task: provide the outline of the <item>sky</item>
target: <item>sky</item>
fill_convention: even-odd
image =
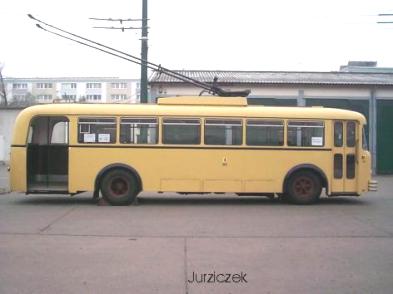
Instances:
[[[393,24],[377,24],[377,21],[393,21],[393,17],[380,17],[378,13],[393,13],[393,4],[391,0],[242,0],[148,0],[149,36],[148,60],[171,69],[204,70],[307,71],[334,71],[351,60],[377,61],[380,67],[393,67]],[[3,65],[2,76],[23,78],[32,77],[107,77],[140,78],[140,66],[54,36],[36,28],[35,22],[27,17],[28,13],[46,22],[134,55],[141,56],[140,30],[129,30],[125,31],[94,29],[93,26],[120,26],[119,23],[92,21],[89,17],[106,18],[141,18],[141,0],[113,0],[109,1],[85,0],[3,0],[0,9],[0,61]],[[137,21],[133,26],[141,26]]]

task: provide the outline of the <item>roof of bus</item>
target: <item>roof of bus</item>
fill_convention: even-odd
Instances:
[[[313,107],[292,107],[249,105],[243,104],[243,97],[235,97],[238,102],[226,103],[234,97],[222,98],[223,104],[217,104],[220,100],[219,96],[212,98],[211,103],[184,103],[181,101],[197,101],[197,97],[176,97],[176,99],[170,98],[171,103],[151,104],[69,104],[62,103],[54,104],[38,105],[26,108],[19,114],[29,120],[31,117],[39,115],[72,115],[95,116],[126,116],[130,115],[141,116],[162,116],[225,117],[286,118],[309,119],[350,119],[365,123],[365,119],[363,115],[354,111],[333,108]],[[205,102],[210,101],[205,97]],[[174,103],[177,99],[178,103]]]

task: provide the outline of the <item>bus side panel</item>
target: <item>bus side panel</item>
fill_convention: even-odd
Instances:
[[[27,168],[26,161],[26,147],[11,147],[10,168],[10,185],[11,191],[26,192],[27,190],[27,178],[26,172]]]
[[[120,148],[100,146],[86,146],[80,147],[69,147],[69,190],[72,194],[78,191],[93,191],[95,182],[97,175],[106,167],[118,163],[130,166],[138,172],[142,180],[144,190],[153,191],[159,191],[160,183],[159,178],[160,172],[157,168],[163,159],[162,153],[158,150],[147,148],[148,149],[136,148]]]
[[[70,192],[94,190],[94,184],[96,177],[103,168],[116,163],[120,163],[131,166],[138,172],[142,180],[144,191],[205,192],[282,192],[283,182],[286,175],[293,167],[305,164],[312,164],[325,171],[328,181],[331,168],[330,158],[332,154],[328,151],[290,150],[261,150],[221,149],[214,150],[210,149],[186,148],[107,148],[101,147],[70,147]]]
[[[358,180],[358,186],[357,193],[359,194],[363,193],[368,192],[368,186],[369,182],[372,178],[371,157],[370,153],[367,151],[363,150],[359,151],[361,152],[360,159],[358,160],[359,164],[357,165],[359,165],[358,169],[359,173],[357,176]]]
[[[285,178],[289,171],[294,168],[305,164],[314,165],[324,171],[328,181],[330,176],[331,166],[330,160],[331,156],[331,152],[327,151],[315,151],[302,149],[294,150],[266,150],[248,151],[243,154],[244,167],[243,176],[247,188],[245,192],[272,192],[279,193],[283,192],[283,186]]]

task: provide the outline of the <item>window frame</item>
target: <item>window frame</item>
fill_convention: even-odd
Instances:
[[[352,148],[356,147],[356,143],[358,134],[357,129],[357,122],[352,120],[346,122],[346,136],[345,143],[346,147]],[[352,128],[353,133],[350,134],[351,128],[350,130],[350,126],[353,126],[353,130]]]
[[[312,120],[305,119],[307,120],[301,119],[287,119],[286,122],[286,134],[287,132],[286,141],[286,146],[290,147],[307,148],[321,148],[325,147],[326,143],[326,126],[325,121],[327,120],[321,119],[310,119]],[[311,145],[290,145],[289,142],[289,136],[290,130],[288,129],[292,128],[296,128],[296,132],[298,132],[300,127],[300,135],[301,135],[300,139],[302,142],[303,136],[302,137],[303,132],[302,129],[312,128],[321,129],[322,129],[322,144],[318,145],[317,144],[313,145],[312,142],[312,138],[314,137],[311,137]],[[297,125],[295,124],[291,126],[290,123],[297,123]],[[311,124],[313,123],[316,125],[308,125],[306,124]],[[320,126],[315,124],[320,123]]]
[[[244,127],[244,119],[242,118],[235,118],[233,117],[225,118],[207,117],[209,118],[204,118],[203,127],[203,144],[207,146],[228,146],[226,147],[235,146],[241,146],[243,145]],[[229,126],[231,127],[232,135],[231,139],[232,143],[230,144],[217,144],[207,143],[206,136],[206,130],[208,126],[217,126],[221,127]],[[239,138],[236,138],[232,127],[240,127],[240,134]],[[240,139],[240,142],[236,144],[233,143],[234,139]],[[209,121],[215,122],[216,123],[207,122]]]
[[[200,117],[162,117],[161,120],[161,143],[164,145],[173,145],[178,146],[182,145],[187,146],[192,146],[201,145],[202,141],[202,118]],[[180,143],[166,142],[165,132],[167,131],[165,126],[171,126],[169,125],[184,126],[198,126],[198,142],[196,143]],[[191,123],[184,123],[184,121],[194,121]],[[175,123],[175,121],[179,121],[179,122],[183,121],[183,123]],[[171,121],[169,122],[166,121]]]
[[[245,121],[245,142],[246,146],[255,147],[281,147],[285,146],[285,138],[286,124],[284,119],[280,118],[247,118]],[[250,144],[249,140],[248,131],[249,133],[248,127],[262,127],[281,128],[282,130],[282,140],[281,144],[274,145],[272,144]],[[281,123],[281,125],[277,124],[259,124],[261,125],[255,124],[250,124],[250,122],[256,122],[277,123]]]
[[[160,121],[159,117],[146,117],[128,116],[124,116],[119,118],[119,142],[120,144],[139,145],[155,145],[159,144],[160,125]],[[145,125],[149,126],[154,124],[155,126],[156,134],[154,142],[150,143],[149,142],[145,143],[126,142],[122,142],[121,138],[122,134],[122,125],[131,125],[132,123],[123,122],[123,120],[155,120],[155,123],[134,123],[137,125]],[[128,131],[132,130],[128,127]]]
[[[117,117],[111,116],[99,117],[101,116],[79,116],[77,122],[77,127],[78,125],[77,134],[77,140],[78,144],[116,144],[117,142],[118,125],[117,121],[118,121]],[[112,140],[112,136],[110,136],[110,137],[109,142],[100,142],[99,138],[100,137],[95,135],[100,135],[96,131],[92,133],[91,126],[92,124],[97,125],[114,125],[114,131],[113,138]],[[83,138],[85,134],[94,134],[95,138],[94,142],[86,142],[85,140],[81,140],[81,139],[80,135],[83,134]],[[112,118],[113,122],[98,122],[93,121],[93,120],[110,120]],[[84,131],[82,131],[82,126],[85,126],[83,125],[88,125],[88,129]],[[87,122],[81,122],[81,120],[92,120],[92,121],[90,122],[86,121]],[[110,132],[109,135],[110,135],[112,134]]]

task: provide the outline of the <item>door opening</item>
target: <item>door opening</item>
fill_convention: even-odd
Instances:
[[[32,193],[43,192],[68,192],[68,138],[69,122],[67,117],[59,116],[40,116],[32,119],[30,126],[27,149],[27,172],[28,170],[27,182],[28,192]]]

